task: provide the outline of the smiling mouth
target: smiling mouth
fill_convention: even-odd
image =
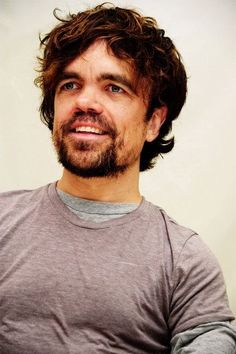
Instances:
[[[91,140],[103,138],[109,135],[108,131],[102,130],[101,128],[90,126],[85,126],[81,125],[74,128],[70,129],[69,134],[70,135],[74,137],[76,139],[80,139],[85,140],[83,139],[90,140]]]
[[[102,130],[94,127],[85,126],[82,126],[78,127],[72,130],[72,132],[77,133],[83,133],[87,134],[90,133],[88,134],[102,135],[107,133]]]

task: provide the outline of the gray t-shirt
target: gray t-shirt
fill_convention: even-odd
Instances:
[[[55,183],[32,191],[23,191],[3,193],[0,197],[0,353],[9,354],[38,354],[143,353],[170,353],[170,337],[206,322],[233,320],[233,316],[229,309],[222,275],[215,258],[198,236],[192,231],[179,225],[167,216],[164,211],[144,200],[136,210],[122,217],[99,223],[83,220],[69,210],[60,199],[56,192]]]
[[[78,197],[73,196],[62,191],[57,188],[57,192],[60,198],[69,209],[74,213],[84,220],[96,222],[100,222],[109,220],[123,216],[135,210],[139,205],[135,203],[114,203],[95,201],[88,200]]]

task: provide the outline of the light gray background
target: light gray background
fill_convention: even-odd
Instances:
[[[198,231],[217,256],[223,269],[226,281],[232,310],[236,313],[236,278],[235,274],[236,226],[235,209],[236,191],[235,187],[236,173],[235,145],[236,123],[236,96],[235,92],[236,80],[236,0],[152,0],[122,1],[114,0],[116,5],[133,7],[157,19],[160,25],[174,41],[184,59],[189,78],[189,90],[188,99],[181,116],[174,126],[176,145],[174,151],[159,160],[154,170],[144,173],[141,178],[142,193],[151,201],[165,208],[169,214],[179,222]],[[61,173],[61,167],[57,164],[55,154],[51,146],[50,132],[40,123],[38,109],[41,94],[33,85],[37,63],[35,58],[38,53],[38,34],[48,32],[56,22],[52,15],[53,8],[58,7],[64,12],[81,10],[98,3],[94,1],[56,0],[35,1],[31,0],[0,0],[0,158],[0,191],[23,188],[34,188],[58,179]]]

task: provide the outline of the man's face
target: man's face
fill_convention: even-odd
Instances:
[[[109,52],[104,41],[96,41],[81,55],[77,57],[69,64],[65,68],[56,90],[54,106],[54,118],[53,141],[57,151],[59,160],[67,170],[75,174],[84,177],[115,176],[133,166],[139,171],[139,162],[141,150],[146,139],[148,125],[145,121],[147,105],[143,97],[142,88],[135,84],[136,78],[131,66],[126,61],[119,59]]]

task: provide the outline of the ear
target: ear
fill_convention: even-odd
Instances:
[[[160,129],[166,118],[168,109],[167,108],[166,106],[161,106],[163,107],[157,108],[155,109],[152,115],[152,116],[148,122],[146,138],[147,143],[148,142],[152,142],[159,134]]]

